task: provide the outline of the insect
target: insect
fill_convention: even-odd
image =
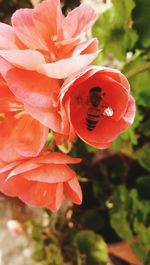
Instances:
[[[102,95],[102,89],[99,87],[94,87],[90,89],[89,94],[89,101],[91,106],[89,107],[87,111],[86,122],[86,127],[88,131],[93,131],[99,121],[101,113],[100,112],[100,103],[103,97],[104,93]]]

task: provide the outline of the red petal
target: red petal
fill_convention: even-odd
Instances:
[[[53,200],[54,201],[50,204],[46,205],[46,207],[50,209],[50,210],[54,212],[58,211],[61,206],[63,201],[64,195],[63,190],[64,192],[63,187],[63,183],[58,183],[56,187],[55,197],[54,195]]]
[[[41,155],[42,156],[37,157],[35,161],[39,163],[50,164],[48,163],[55,164],[74,164],[82,162],[80,158],[75,158],[71,157],[68,155],[58,152],[47,152]]]
[[[0,112],[6,113],[9,112],[22,110],[23,105],[21,104],[23,103],[20,103],[8,88],[6,83],[2,77],[0,75]]]
[[[56,199],[57,185],[59,184],[51,184],[35,182],[34,181],[32,182],[28,182],[28,193],[25,189],[21,194],[20,192],[19,198],[24,202],[29,205],[33,206],[44,207],[48,207],[48,205],[54,204],[54,202]],[[61,201],[61,197],[60,195],[60,199]]]
[[[16,151],[14,147],[14,143],[11,137],[11,133],[15,123],[15,119],[14,119],[13,115],[9,114],[10,115],[5,115],[5,119],[4,120],[0,122],[0,141],[1,145],[0,150],[0,156],[1,160],[8,162],[9,162],[20,159],[20,156]]]
[[[13,93],[25,103],[37,107],[50,108],[54,103],[54,98],[57,96],[54,94],[58,93],[59,88],[59,84],[58,80],[49,78],[43,75],[39,74],[35,72],[23,70],[15,68],[15,69],[10,70],[7,74],[6,79],[9,87]]]
[[[75,177],[76,173],[69,167],[67,165],[57,164],[51,164],[47,165],[43,165],[40,167],[23,173],[24,174],[19,174],[21,175],[26,179],[30,180],[35,181],[50,183],[58,183],[67,181]]]
[[[73,202],[77,204],[81,204],[82,202],[82,193],[81,188],[78,181],[76,177],[66,183],[64,185],[65,192],[67,195]]]
[[[11,138],[14,144],[14,146],[18,153],[22,156],[28,157],[31,156],[36,156],[40,153],[43,148],[45,144],[48,133],[48,129],[30,116],[26,114],[22,114],[19,118],[15,125],[11,135]]]
[[[62,123],[60,115],[56,109],[55,108],[47,109],[43,108],[38,108],[32,107],[28,105],[25,105],[25,109],[27,113],[28,113],[34,118],[47,127],[56,132],[62,132],[62,134],[64,130],[62,128]]]

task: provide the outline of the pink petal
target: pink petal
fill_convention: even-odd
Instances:
[[[2,192],[8,196],[13,196],[13,197],[15,196],[16,197],[25,190],[27,191],[28,189],[28,181],[24,180],[23,178],[19,178],[17,175],[16,177],[5,180],[4,184],[3,182]]]
[[[81,44],[77,45],[73,52],[73,56],[77,56],[81,54],[88,54],[98,51],[98,40],[95,38],[93,38],[87,41],[82,42]]]
[[[115,80],[114,81],[118,82],[120,84],[129,92],[130,92],[130,85],[126,77],[118,70],[117,69],[105,68],[106,69],[102,70],[102,74],[111,78]]]
[[[58,132],[62,132],[63,134],[62,123],[61,118],[57,110],[54,109],[56,108],[46,109],[38,108],[32,107],[28,105],[25,104],[25,108],[26,112],[30,114],[32,117],[40,122],[45,126],[49,128],[54,131]]]
[[[20,199],[27,204],[32,206],[43,207],[47,207],[48,209],[48,205],[54,204],[56,200],[57,188],[58,184],[51,184],[35,182],[34,181],[32,182],[28,182],[28,192],[25,190],[20,193],[19,196]],[[61,200],[62,191],[60,194],[60,198]],[[60,189],[59,189],[60,191],[62,190]]]
[[[92,146],[98,149],[103,149],[110,148],[112,144],[112,142],[105,143],[101,142],[103,143],[99,142],[96,142],[88,140],[88,145]],[[85,141],[87,143],[84,139],[81,140]]]
[[[55,197],[54,195],[53,200],[54,201],[50,204],[46,205],[46,208],[48,208],[52,211],[54,212],[58,211],[62,204],[64,196],[63,191],[64,191],[63,188],[63,183],[58,183],[56,187]]]
[[[56,78],[60,79],[65,78],[70,75],[80,70],[91,63],[96,57],[98,54],[98,52],[93,52],[95,53],[81,55],[74,57],[66,59],[63,59],[53,63],[43,64],[42,63],[39,67],[38,65],[37,71],[50,77]]]
[[[15,123],[15,119],[14,119],[13,115],[9,114],[10,115],[5,115],[5,119],[4,120],[0,122],[0,141],[1,145],[0,150],[0,159],[7,162],[12,162],[12,161],[20,159],[20,155],[18,154],[14,148],[14,142],[12,140],[11,136],[12,128],[13,128]]]
[[[76,177],[72,179],[66,183],[64,183],[64,186],[65,192],[70,199],[75,203],[77,204],[81,204],[82,202],[82,193],[80,185],[78,181],[77,177]]]
[[[63,26],[64,37],[67,39],[67,38],[74,37],[77,35],[79,35],[84,32],[85,32],[89,29],[96,19],[96,15],[93,9],[88,5],[83,4],[81,5],[70,12],[69,13],[65,19]]]
[[[128,104],[127,110],[123,117],[123,120],[129,124],[129,125],[133,123],[135,117],[136,109],[135,101],[133,97],[131,96],[130,96]]]
[[[4,173],[5,171],[5,176],[7,171],[11,171],[12,170],[13,172],[13,168],[14,168],[21,164],[21,161],[17,160],[19,161],[12,162],[8,164],[8,163],[3,164],[5,165],[0,166],[0,173]],[[6,177],[7,179],[7,176]]]
[[[37,157],[35,161],[39,163],[50,164],[48,163],[57,164],[74,164],[82,162],[80,158],[69,157],[71,156],[58,152],[47,152],[45,153],[39,157]]]
[[[43,148],[45,144],[48,133],[48,129],[30,116],[26,114],[22,114],[17,120],[11,135],[11,138],[14,144],[15,149],[20,155],[25,157],[36,156],[40,153]]]
[[[58,164],[47,164],[49,165],[44,164],[46,165],[41,165],[41,167],[25,172],[21,174],[24,178],[29,180],[32,181],[36,181],[50,183],[56,183],[68,181],[76,176],[76,174],[71,168],[66,165]]]
[[[36,107],[50,108],[54,103],[54,96],[56,99],[56,94],[58,93],[59,89],[59,84],[58,80],[49,78],[43,75],[37,73],[33,71],[34,72],[15,68],[16,69],[9,70],[9,71],[6,76],[6,80],[10,89],[14,94],[17,97],[23,102],[33,106]]]
[[[23,106],[22,103],[20,103],[8,88],[6,83],[2,77],[0,75],[0,112],[4,112],[5,113],[14,111],[18,111],[22,110]]]
[[[62,25],[63,16],[61,10],[60,1],[58,0],[46,0],[36,5],[33,11],[33,20],[37,29],[46,41],[48,44],[50,41],[52,36],[57,36],[59,31],[60,31],[60,28]]]
[[[40,35],[37,30],[33,22],[32,16],[33,12],[33,10],[31,9],[20,9],[15,12],[12,17],[12,24],[15,31],[15,32],[20,40],[30,49],[37,50],[48,50],[47,46],[44,40]]]
[[[45,61],[44,57],[41,53],[37,51],[25,50],[11,50],[7,51],[5,50],[0,50],[0,56],[15,66],[25,69],[30,70],[36,70],[37,66],[40,64],[45,63]]]
[[[37,163],[35,163],[34,159],[28,159],[30,160],[25,161],[27,160],[23,161],[23,160],[18,163],[15,164],[15,162],[10,164],[12,166],[10,167],[11,166],[4,167],[3,171],[7,169],[7,168],[10,169],[11,169],[13,165],[13,168],[8,175],[7,180],[10,178],[18,175],[29,171],[40,167],[41,165]]]
[[[0,73],[4,79],[5,79],[8,72],[8,71],[12,69],[13,67],[11,64],[1,57],[0,58]]]
[[[16,44],[16,37],[14,31],[12,27],[6,24],[2,23],[0,23],[0,49],[18,49],[17,45]]]

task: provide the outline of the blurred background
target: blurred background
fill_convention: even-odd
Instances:
[[[44,209],[35,209],[26,206],[16,199],[7,198],[0,193],[0,265],[101,265],[120,264],[150,265],[150,117],[150,29],[149,25],[150,11],[150,0],[145,0],[64,0],[61,5],[64,14],[81,3],[87,3],[94,8],[98,16],[95,24],[89,34],[98,38],[100,47],[102,51],[95,61],[94,64],[120,69],[130,81],[132,93],[136,100],[137,110],[134,124],[115,141],[111,149],[105,150],[97,150],[78,140],[71,150],[66,150],[73,156],[84,157],[83,163],[75,168],[78,173],[83,192],[83,202],[81,206],[73,206],[70,201],[66,201],[65,205],[59,212],[54,214]],[[10,18],[14,11],[19,8],[31,7],[39,1],[36,0],[0,0],[0,22],[10,23]]]

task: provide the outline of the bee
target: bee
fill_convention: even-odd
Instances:
[[[102,90],[100,87],[94,87],[90,89],[89,94],[89,99],[90,105],[87,111],[86,122],[86,127],[88,131],[90,131],[94,130],[96,126],[99,121],[101,113],[100,112],[100,102],[102,101],[104,94],[105,93],[101,94]]]

